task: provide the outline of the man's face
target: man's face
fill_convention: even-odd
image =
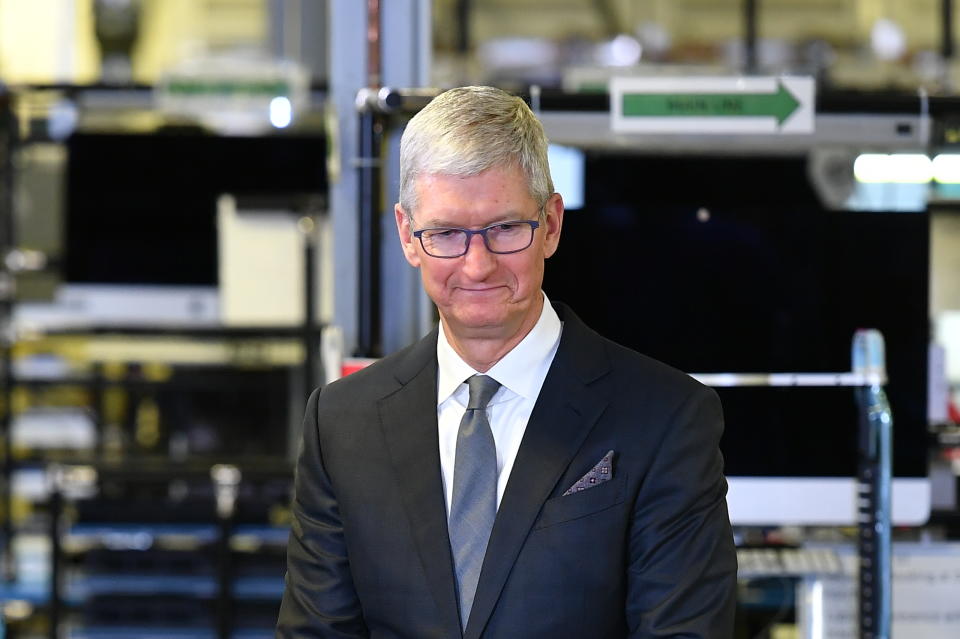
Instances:
[[[506,340],[526,334],[537,321],[542,306],[541,289],[545,259],[556,251],[561,229],[564,203],[558,193],[551,196],[544,208],[545,219],[538,218],[539,207],[528,191],[526,178],[519,166],[495,167],[475,176],[461,177],[437,174],[421,176],[416,183],[419,207],[414,213],[413,228],[399,203],[395,208],[396,220],[404,253],[410,265],[420,268],[425,290],[437,306],[446,330],[455,337]],[[483,228],[496,223],[510,220],[538,220],[542,223],[535,233],[533,243],[525,250],[510,254],[494,254],[486,249],[481,236],[472,235],[467,254],[456,258],[437,258],[426,254],[419,240],[411,235],[414,230],[436,227]]]

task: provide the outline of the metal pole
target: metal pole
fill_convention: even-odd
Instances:
[[[94,362],[92,369],[91,402],[92,411],[95,423],[97,441],[96,460],[102,462],[105,456],[106,451],[105,406],[105,385],[104,366],[102,362]]]
[[[456,50],[458,54],[465,57],[469,52],[471,47],[470,28],[471,0],[458,0],[456,7],[456,23],[457,33]]]
[[[3,446],[2,477],[2,507],[4,512],[2,527],[2,565],[3,579],[9,583],[16,579],[15,561],[12,555],[14,530],[12,511],[12,479],[14,462],[12,454],[12,407],[13,375],[12,342],[14,338],[12,320],[16,281],[5,265],[0,270],[0,364],[2,368],[2,391],[4,405],[0,420],[0,436]],[[17,124],[12,108],[12,94],[4,87],[0,85],[0,192],[0,220],[3,236],[0,246],[0,254],[5,255],[15,247],[15,229],[13,187],[13,156],[16,147],[17,133]]]
[[[359,272],[358,343],[355,355],[362,357],[378,357],[380,353],[380,294],[379,285],[380,263],[380,223],[378,214],[381,197],[380,190],[381,170],[380,147],[382,124],[381,118],[368,108],[360,113],[358,158],[359,194],[358,198],[359,220]]]
[[[757,35],[758,0],[744,0],[743,10],[744,26],[744,69],[747,74],[753,74],[757,72],[758,68]]]
[[[941,0],[941,52],[944,59],[947,63],[953,58],[955,49],[954,35],[953,30],[953,0]]]
[[[367,86],[380,87],[382,70],[381,59],[381,15],[380,0],[368,0],[367,7],[367,43],[368,47],[367,66]]]
[[[9,335],[0,335],[0,359],[2,359],[2,377],[4,404],[0,422],[0,435],[3,447],[2,474],[2,507],[4,512],[2,526],[2,562],[3,579],[9,583],[16,580],[16,563],[13,554],[13,544],[14,530],[12,508],[12,481],[14,462],[12,451],[12,406],[13,400],[12,349]],[[2,300],[3,316],[0,322],[7,324],[11,321],[10,303],[6,300]]]
[[[356,113],[356,92],[367,85],[367,45],[365,39],[356,35],[365,33],[367,6],[359,0],[326,2],[329,15],[329,81],[330,99],[340,137],[339,145],[344,164],[341,179],[330,181],[329,188],[330,233],[336,239],[330,248],[333,289],[332,323],[342,331],[345,355],[354,352],[358,344],[360,295],[359,274],[360,218],[357,208],[359,197],[359,173],[351,163],[359,154],[357,147],[360,119]]]
[[[216,511],[218,526],[217,557],[218,581],[217,614],[217,639],[230,639],[233,631],[233,569],[230,543],[241,474],[237,467],[225,464],[219,464],[212,467],[210,472],[214,485],[216,501]]]
[[[61,527],[63,508],[63,472],[59,466],[55,465],[49,468],[51,492],[49,502],[49,527],[48,532],[50,540],[50,570],[49,595],[49,639],[59,639],[62,611],[62,550]]]
[[[359,220],[359,273],[358,340],[356,355],[362,357],[380,357],[380,250],[381,238],[379,213],[381,201],[380,185],[381,177],[381,141],[383,126],[382,119],[370,109],[360,107],[357,167],[359,180],[358,200]],[[367,25],[367,87],[379,88],[381,79],[381,21],[379,0],[368,0]]]
[[[892,612],[891,589],[892,580],[891,567],[892,544],[891,540],[890,503],[891,482],[890,471],[892,440],[892,419],[883,389],[878,386],[861,388],[857,392],[861,418],[860,439],[860,461],[858,474],[859,510],[858,532],[859,568],[859,622],[861,639],[889,639]]]
[[[309,393],[318,385],[317,374],[318,367],[319,341],[316,313],[316,236],[315,229],[316,225],[313,217],[309,215],[301,218],[300,227],[304,235],[304,319],[303,342],[305,350],[304,365],[304,390]]]
[[[217,556],[218,582],[217,608],[217,639],[230,639],[232,632],[232,575],[230,551],[230,538],[231,520],[227,518],[219,518],[218,523]]]
[[[892,571],[891,567],[892,547],[891,531],[892,413],[881,383],[874,383],[857,389],[856,396],[860,416],[858,485],[859,499],[858,541],[859,561],[859,635],[861,639],[890,639],[892,614]],[[853,367],[855,372],[881,372],[885,376],[885,351],[881,334],[875,330],[857,330],[853,345]]]

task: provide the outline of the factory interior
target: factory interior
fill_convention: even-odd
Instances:
[[[725,411],[722,451],[739,566],[734,639],[943,639],[960,637],[960,13],[953,0],[0,0],[0,639],[259,639],[273,636],[283,590],[295,461],[309,392],[420,339],[437,324],[437,311],[403,256],[395,230],[400,138],[406,122],[445,87],[493,85],[523,98],[545,126],[553,181],[565,204],[563,243],[547,263],[543,288],[605,337],[672,365],[717,390]]]

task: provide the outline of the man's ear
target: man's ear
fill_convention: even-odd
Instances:
[[[544,255],[548,258],[554,254],[557,250],[561,233],[564,211],[564,207],[562,196],[558,193],[554,193],[548,200],[544,207],[544,224],[545,230],[544,251]]]
[[[415,268],[420,266],[420,256],[417,251],[416,246],[416,241],[412,234],[413,230],[410,225],[410,221],[408,216],[399,203],[395,204],[395,215],[398,233],[403,252],[408,262]]]

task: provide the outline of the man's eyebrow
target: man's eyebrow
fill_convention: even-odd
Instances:
[[[525,220],[528,217],[516,211],[509,211],[502,214],[490,218],[481,225],[474,227],[464,227],[457,223],[441,217],[427,218],[421,221],[419,228],[482,228],[502,222],[509,221]]]

